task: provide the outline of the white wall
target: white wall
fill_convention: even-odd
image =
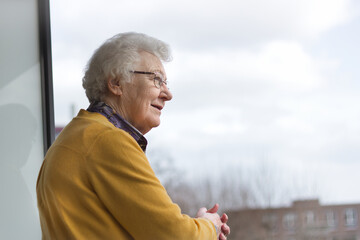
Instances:
[[[41,233],[36,202],[36,179],[43,157],[42,115],[38,34],[38,21],[37,0],[0,0],[0,7],[0,195],[0,239],[41,239]]]

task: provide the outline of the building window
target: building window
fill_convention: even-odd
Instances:
[[[313,211],[307,211],[305,214],[305,223],[309,225],[314,224],[315,222],[315,215]]]
[[[283,224],[285,228],[285,229],[290,230],[295,230],[296,224],[296,215],[293,213],[288,213],[284,215],[283,220]]]
[[[273,232],[277,232],[278,228],[277,227],[277,216],[274,214],[264,214],[262,218],[262,224],[264,228],[268,231]]]
[[[348,226],[355,226],[357,223],[357,214],[355,209],[351,208],[347,208],[346,210],[345,208],[345,225]]]
[[[326,218],[327,226],[330,227],[334,227],[336,226],[336,222],[335,213],[333,211],[330,211],[326,212]]]

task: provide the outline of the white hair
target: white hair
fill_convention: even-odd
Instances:
[[[160,40],[154,38],[141,33],[130,32],[118,34],[107,40],[96,50],[88,62],[85,70],[85,74],[82,81],[89,102],[97,101],[101,101],[107,92],[107,79],[114,79],[118,78],[122,81],[131,81],[130,72],[135,64],[139,59],[139,52],[144,51],[148,52],[158,57],[161,61],[166,62],[171,61],[171,54],[169,45]]]

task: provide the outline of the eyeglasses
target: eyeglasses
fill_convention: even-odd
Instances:
[[[130,72],[135,74],[139,74],[154,75],[154,79],[153,77],[154,84],[157,88],[161,88],[161,87],[164,83],[167,87],[168,81],[164,80],[164,78],[162,74],[158,72],[154,72],[138,71],[130,71]]]

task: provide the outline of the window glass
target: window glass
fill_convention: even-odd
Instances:
[[[295,230],[296,224],[296,215],[293,213],[288,213],[284,215],[283,220],[283,224],[285,228],[285,229],[290,230]]]
[[[326,221],[328,226],[331,227],[335,227],[336,225],[335,213],[332,211],[327,211],[326,214]]]
[[[41,239],[36,200],[36,194],[35,189],[38,172],[43,159],[43,144],[40,70],[38,40],[38,0],[12,1],[0,1],[0,30],[1,34],[0,47],[0,151],[0,188],[1,192],[0,205],[0,239]]]
[[[278,230],[277,223],[278,219],[276,214],[264,214],[262,220],[263,228],[268,232],[277,232]]]
[[[346,210],[345,208],[345,225],[348,226],[355,226],[357,223],[357,214],[355,209],[351,208],[347,208]]]
[[[313,211],[306,211],[305,216],[305,220],[306,224],[313,224],[315,221],[315,215]]]
[[[325,210],[338,208],[328,205],[343,205],[350,202],[360,204],[360,192],[346,187],[349,183],[360,182],[360,161],[360,109],[357,105],[360,101],[360,72],[357,67],[360,60],[360,35],[356,29],[360,29],[360,2],[355,0],[314,0],[292,1],[273,0],[233,1],[192,1],[140,0],[122,1],[110,0],[105,2],[82,0],[51,0],[56,125],[59,131],[82,109],[86,109],[89,104],[82,86],[83,69],[94,51],[108,38],[118,33],[132,31],[144,33],[167,42],[172,47],[173,61],[164,64],[169,85],[174,97],[162,110],[160,126],[145,135],[148,141],[147,156],[157,175],[174,201],[179,204],[184,213],[194,216],[197,209],[203,206],[209,207],[218,202],[221,212],[272,208],[278,210],[279,231],[283,229],[282,211],[298,213],[298,227],[305,221],[332,226],[343,221],[343,210],[336,212],[335,221],[330,215],[325,218]],[[294,200],[322,199],[317,205],[304,208],[314,212],[306,214],[292,207]],[[263,221],[262,214],[255,219],[260,227]]]

